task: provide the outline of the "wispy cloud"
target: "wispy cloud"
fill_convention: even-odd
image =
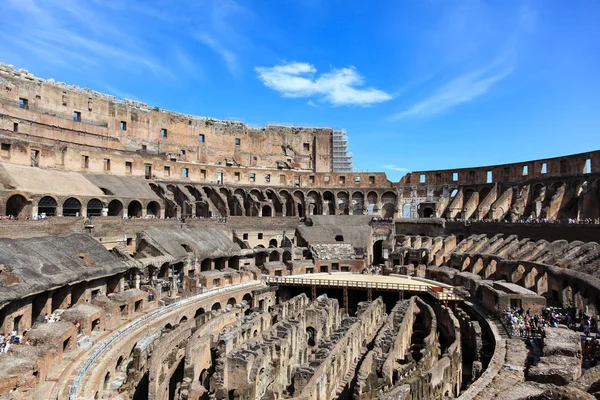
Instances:
[[[240,70],[239,68],[237,55],[217,41],[211,36],[206,33],[201,33],[196,36],[196,38],[209,47],[221,57],[225,63],[229,71],[234,75],[239,75]]]
[[[134,22],[130,24],[119,23],[118,16],[125,13],[115,14],[111,8],[112,2],[90,4],[92,3],[71,0],[9,0],[3,6],[3,11],[10,17],[0,30],[4,50],[0,49],[0,56],[15,49],[28,48],[30,57],[44,62],[68,67],[75,70],[100,70],[107,64],[135,73],[149,72],[154,75],[163,78],[176,79],[175,70],[181,66],[176,63],[167,63],[151,51],[157,45],[158,35],[148,34],[141,25]],[[23,28],[27,30],[26,38],[13,32]],[[34,61],[29,61],[29,65],[35,65]]]
[[[416,103],[404,110],[391,116],[391,120],[396,120],[410,117],[429,116],[436,115],[460,104],[472,101],[483,95],[493,86],[509,75],[513,70],[513,66],[504,63],[500,66],[494,65],[495,63],[482,69],[464,74],[455,78],[441,87],[429,97]]]
[[[467,1],[445,13],[433,35],[432,42],[440,63],[444,65],[444,70],[457,71],[452,77],[444,79],[436,78],[438,85],[431,87],[432,81],[414,89],[422,93],[413,96],[416,100],[399,111],[389,116],[389,120],[430,117],[443,113],[460,105],[474,101],[484,96],[516,70],[518,50],[527,33],[531,32],[536,25],[537,13],[525,2],[510,15],[510,19],[501,21],[482,1]]]
[[[410,170],[406,168],[400,167],[395,166],[397,165],[392,164],[389,164],[381,166],[382,169],[384,169],[402,172],[410,172]]]
[[[393,99],[391,95],[383,91],[371,87],[361,88],[364,82],[363,78],[353,66],[339,69],[333,69],[329,72],[316,76],[317,69],[309,63],[297,62],[291,62],[273,67],[255,67],[258,77],[266,86],[279,92],[285,97],[298,98],[303,98],[315,96],[321,101],[337,106],[342,105],[351,105],[366,106],[387,101]]]

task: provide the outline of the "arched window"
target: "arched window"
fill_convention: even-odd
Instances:
[[[101,201],[98,199],[92,199],[88,202],[87,207],[87,216],[90,217],[101,216],[102,214],[103,205]]]
[[[123,204],[118,200],[113,200],[109,203],[108,208],[108,216],[122,216],[123,208]]]
[[[49,196],[48,196],[41,198],[38,204],[38,214],[44,214],[47,216],[54,216],[56,215],[56,211],[57,203],[55,199]]]
[[[19,194],[15,194],[8,199],[6,205],[6,215],[15,217],[19,217],[21,213],[27,205],[27,201],[25,197]]]
[[[75,198],[71,197],[66,200],[63,205],[63,216],[80,216],[81,214],[81,204],[79,200]]]

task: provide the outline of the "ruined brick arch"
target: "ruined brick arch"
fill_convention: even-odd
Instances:
[[[463,271],[467,270],[470,265],[471,261],[471,259],[469,256],[465,256],[465,257],[462,262],[461,269],[459,270]]]
[[[93,198],[88,201],[86,208],[86,216],[89,217],[97,217],[102,215],[102,211],[104,207],[104,205],[102,201],[96,198]]]
[[[58,203],[56,198],[51,195],[45,195],[37,201],[38,211],[38,215],[41,215],[43,212],[47,216],[57,216],[57,207]]]
[[[293,198],[291,194],[286,190],[281,190],[279,193],[280,197],[284,199],[285,203],[284,205],[285,211],[286,216],[293,216],[297,215],[296,207],[296,203]]]
[[[317,191],[311,190],[306,197],[306,215],[322,215],[322,208],[321,195]]]
[[[146,207],[146,215],[151,216],[159,217],[161,208],[159,203],[156,201],[149,201]]]
[[[484,262],[482,257],[477,257],[474,262],[472,268],[472,273],[476,274],[477,275],[481,275],[481,273],[484,267]]]
[[[347,191],[343,190],[342,191],[338,191],[336,194],[336,203],[335,205],[336,209],[340,210],[340,214],[349,215],[350,213],[350,205],[351,207],[350,201],[349,194]]]
[[[497,261],[493,259],[492,259],[486,264],[483,276],[486,279],[495,276],[497,268]]]
[[[211,311],[220,311],[222,308],[221,304],[219,302],[215,302],[211,307]]]
[[[236,304],[238,304],[237,300],[235,299],[237,298],[232,297],[228,299],[227,304],[228,305],[234,307],[235,307]]]
[[[283,205],[279,196],[275,191],[271,189],[267,189],[265,192],[267,199],[271,202],[273,209],[273,216],[282,216],[283,212]]]
[[[275,261],[279,261],[281,260],[280,256],[281,256],[279,252],[277,251],[271,251],[271,252],[269,255],[269,260],[270,262]]]
[[[379,196],[378,196],[377,192],[373,191],[369,191],[367,195],[367,203],[370,205],[374,205],[376,210],[378,201]]]
[[[528,271],[527,270],[523,279],[523,287],[528,288],[526,289],[536,290],[536,283],[539,272],[537,268],[533,267],[531,267]]]
[[[76,216],[81,216],[82,214],[81,209],[82,211],[82,201],[77,197],[68,197],[63,203],[63,208],[62,215],[66,217],[71,216],[75,217]]]
[[[475,189],[468,187],[470,188],[467,188],[463,189],[463,205],[464,205],[468,202],[472,195],[476,192]]]
[[[274,216],[274,214],[271,206],[269,205],[263,205],[261,209],[261,213],[262,217],[270,217]]]
[[[357,191],[352,194],[351,206],[352,204],[352,214],[355,215],[361,215],[363,214],[364,206],[364,202],[365,196],[363,192]]]
[[[282,255],[282,260],[284,263],[291,262],[292,260],[292,253],[289,251],[284,251]]]
[[[538,295],[546,296],[548,293],[548,273],[544,271],[541,273],[539,273],[537,277],[536,288],[535,288]]]
[[[305,217],[307,214],[306,206],[305,201],[305,196],[303,192],[299,190],[295,190],[293,194],[294,201],[296,202],[296,206],[298,211],[298,216],[301,217]]]
[[[202,188],[208,199],[212,202],[220,216],[224,217],[228,215],[228,209],[227,205],[222,198],[219,192],[216,191],[212,188],[208,186],[205,186]]]
[[[31,216],[31,206],[32,208],[31,200],[28,200],[26,195],[22,192],[12,192],[7,196],[5,212],[6,216],[20,217]]]
[[[522,280],[525,273],[526,269],[523,265],[519,264],[512,273],[510,277],[510,282],[513,283],[522,285],[521,280]]]
[[[327,190],[322,193],[323,207],[323,214],[326,215],[335,215],[336,213],[336,204],[335,197],[332,191]]]
[[[141,217],[142,215],[142,210],[143,208],[139,200],[131,200],[128,205],[127,208],[127,216],[130,217]]]

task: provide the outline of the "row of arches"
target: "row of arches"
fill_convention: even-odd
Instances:
[[[90,217],[97,217],[102,216],[106,207],[106,216],[123,216],[125,208],[123,202],[115,198],[107,204],[96,198],[89,199],[84,207],[81,201],[73,196],[65,200],[62,204],[62,216],[69,217],[85,216]],[[49,217],[59,215],[59,204],[56,198],[52,196],[45,196],[40,198],[36,203],[26,199],[22,194],[14,194],[7,199],[6,203],[5,212],[7,216],[18,217],[25,217],[31,214],[31,208],[33,204],[37,204],[37,215],[44,214]],[[142,217],[144,208],[139,200],[131,200],[127,205],[127,216],[134,217]],[[160,217],[161,206],[157,201],[150,201],[145,208],[145,215]]]

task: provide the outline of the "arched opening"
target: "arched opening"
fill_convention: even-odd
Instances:
[[[382,217],[385,218],[393,218],[394,216],[395,209],[395,205],[391,203],[387,203],[383,205],[382,210]]]
[[[335,201],[333,193],[329,191],[325,191],[323,194],[323,206],[326,211],[327,216],[328,215],[334,215],[336,214],[335,209]]]
[[[195,319],[205,314],[205,310],[204,308],[200,308],[196,310],[194,317]]]
[[[128,217],[133,217],[137,218],[142,216],[142,206],[139,201],[135,200],[134,200],[129,203],[127,213]]]
[[[217,302],[218,303],[213,304],[213,306],[211,308],[212,311],[217,311],[221,310],[221,304]]]
[[[384,263],[383,256],[383,240],[377,240],[373,245],[373,264],[380,264]]]
[[[123,209],[123,205],[120,201],[115,199],[110,202],[108,206],[108,216],[122,216]]]
[[[98,199],[92,199],[88,202],[86,212],[87,217],[94,217],[101,216],[102,214],[103,205],[102,202]]]
[[[210,271],[212,268],[212,264],[211,259],[205,259],[201,261],[201,271]]]
[[[352,194],[352,214],[355,215],[361,215],[363,214],[364,206],[364,194],[360,192],[356,192]]]
[[[27,200],[24,196],[17,194],[10,196],[6,204],[6,215],[15,218],[20,217],[22,213],[27,205]]]
[[[182,317],[179,322],[179,324],[182,324],[188,321],[188,318],[186,316],[182,316]]]
[[[104,379],[103,388],[105,391],[108,388],[110,381],[111,376],[110,372],[107,372]]]
[[[273,251],[269,256],[269,261],[280,261],[280,256],[279,252],[275,251]]]
[[[73,216],[77,217],[81,215],[81,204],[79,200],[75,198],[71,197],[66,200],[63,204],[63,216]]]
[[[313,347],[316,345],[316,331],[315,329],[311,327],[307,327],[306,329],[307,337],[307,342],[308,346]]]
[[[434,213],[433,209],[429,207],[425,207],[423,211],[423,217],[425,218],[429,218],[433,217]]]
[[[266,205],[262,207],[262,216],[265,217],[271,217],[272,215],[272,210],[270,206]]]
[[[252,295],[250,293],[246,293],[242,299],[242,301],[246,302],[247,305],[248,303],[248,307],[252,307]]]
[[[276,239],[271,239],[269,242],[269,248],[276,248],[278,247],[278,243]]]
[[[237,303],[236,299],[232,297],[233,298],[231,298],[227,301],[227,305],[232,306],[230,307],[235,307],[235,306]]]
[[[291,262],[292,258],[292,255],[290,251],[286,251],[283,253],[283,257],[282,259],[284,263],[288,263]]]
[[[147,210],[146,214],[149,216],[159,217],[160,215],[160,205],[155,201],[151,201],[147,206]]]
[[[46,196],[41,198],[38,204],[38,214],[44,214],[47,216],[55,216],[56,214],[57,203],[55,199],[49,196]]]

